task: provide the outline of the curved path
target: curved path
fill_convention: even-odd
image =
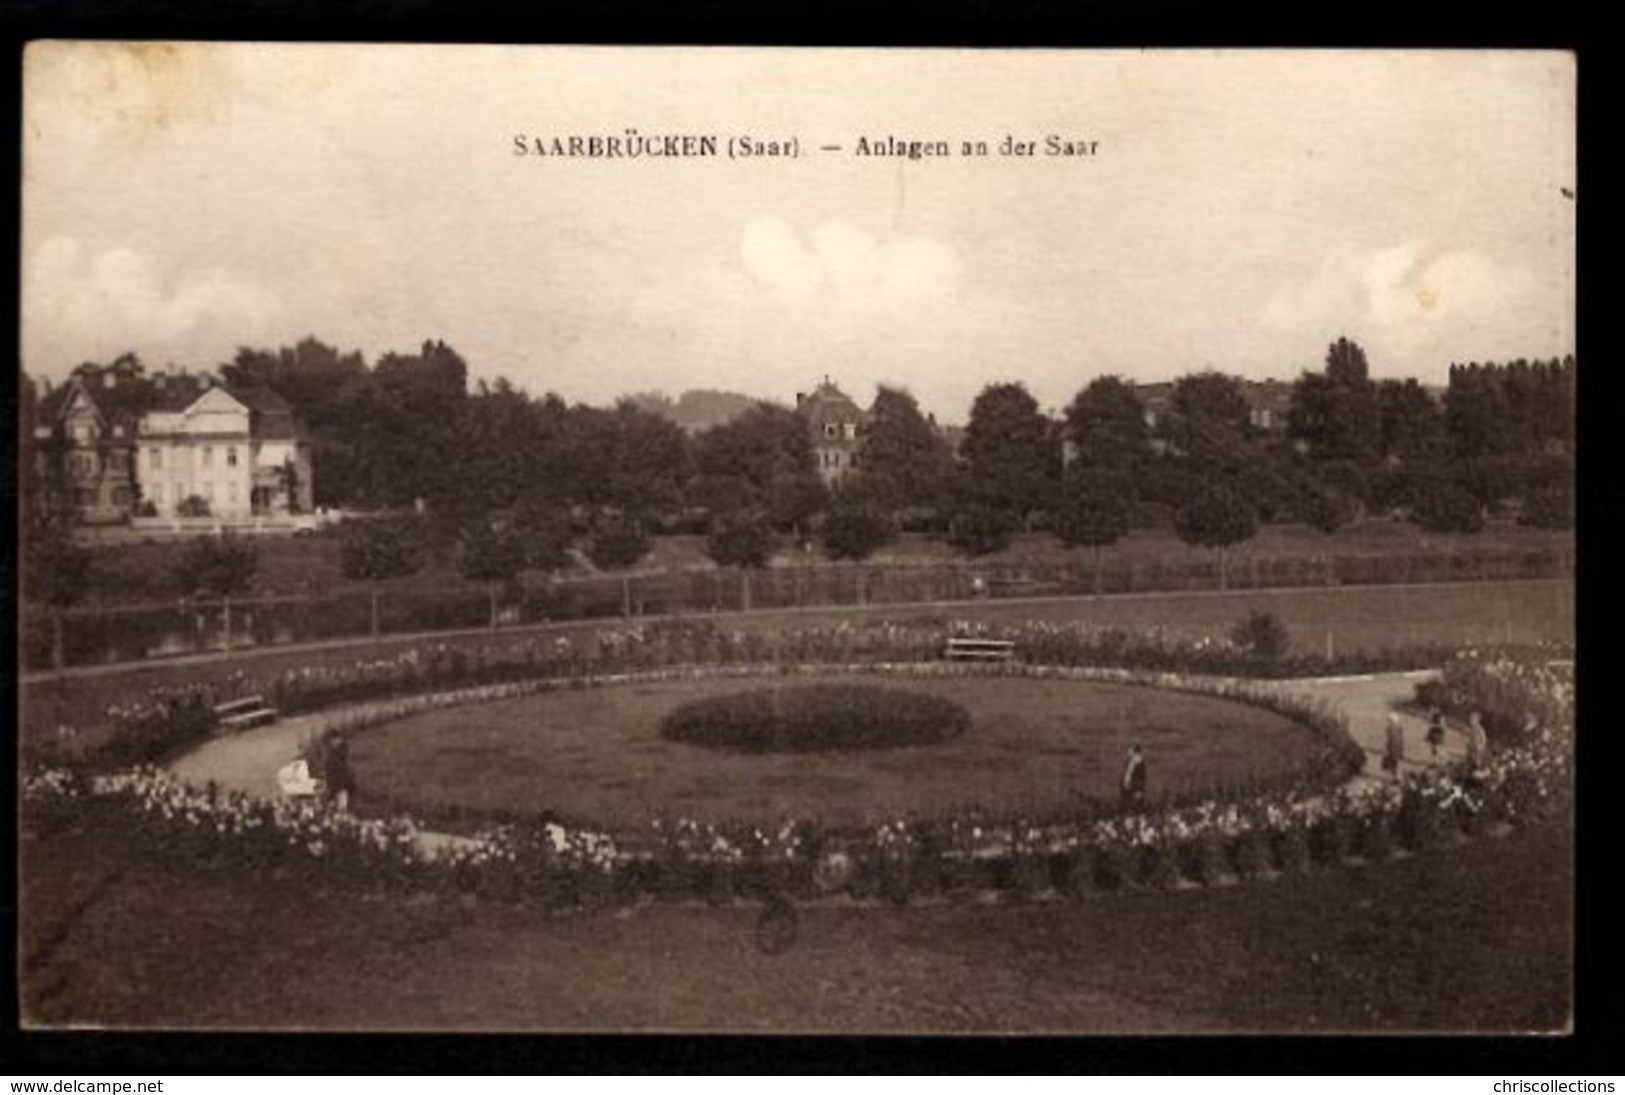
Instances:
[[[172,774],[195,787],[211,782],[223,790],[242,792],[261,799],[280,795],[275,776],[279,768],[297,758],[304,743],[322,733],[329,726],[349,719],[374,705],[360,704],[337,707],[210,740],[168,765]],[[1437,675],[1432,671],[1261,682],[1282,693],[1325,699],[1348,717],[1351,736],[1366,752],[1366,769],[1355,781],[1383,779],[1380,764],[1385,742],[1385,718],[1399,704],[1411,699],[1417,682]],[[1411,714],[1400,712],[1405,728],[1405,769],[1433,765],[1424,738],[1425,722]],[[467,838],[425,831],[419,835],[423,848],[430,853],[467,842]],[[1465,737],[1455,730],[1447,731],[1446,759],[1458,759],[1465,754]]]

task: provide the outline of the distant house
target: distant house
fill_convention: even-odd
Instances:
[[[826,483],[833,483],[859,464],[869,415],[827,378],[811,393],[796,393],[796,410],[807,422],[816,469]]]
[[[44,394],[36,418],[36,475],[58,473],[70,492],[76,521],[88,525],[122,524],[141,514],[172,518],[189,497],[202,498],[213,517],[234,521],[311,511],[313,471],[309,448],[287,403],[269,389],[228,387],[208,374],[148,374],[130,358],[108,366],[83,365],[63,385]]]
[[[138,500],[134,457],[139,420],[146,403],[148,382],[139,364],[130,359],[121,359],[109,367],[80,366],[62,386],[46,389],[37,408],[34,431],[36,465],[31,471],[43,479],[59,475],[77,522],[90,526],[127,522]]]
[[[309,445],[300,434],[288,404],[268,388],[231,387],[209,382],[201,393],[163,391],[140,423],[138,473],[145,498],[160,517],[178,516],[186,499],[201,498],[212,517],[237,520],[310,512],[312,505],[312,470]]]
[[[1259,381],[1240,379],[1241,392],[1248,405],[1250,425],[1259,433],[1269,435],[1285,434],[1293,386],[1291,382],[1269,379]],[[1155,430],[1159,422],[1171,412],[1176,384],[1172,382],[1138,383],[1134,386],[1145,412],[1145,420],[1148,427]]]

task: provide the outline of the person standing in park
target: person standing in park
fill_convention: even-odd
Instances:
[[[1398,712],[1390,712],[1387,716],[1385,730],[1385,746],[1382,761],[1383,770],[1394,778],[1398,778],[1400,766],[1404,755],[1404,731]]]
[[[354,775],[350,765],[348,743],[342,734],[335,733],[329,738],[325,755],[325,780],[327,794],[340,812],[347,812],[351,795],[355,789]]]
[[[1467,764],[1469,771],[1476,772],[1482,768],[1487,757],[1488,746],[1487,737],[1480,713],[1475,710],[1469,715],[1467,734]]]
[[[1426,732],[1426,740],[1429,746],[1431,758],[1436,764],[1439,760],[1445,741],[1445,726],[1443,712],[1437,708],[1433,708],[1430,714],[1428,728]]]
[[[1122,775],[1120,787],[1120,804],[1124,810],[1138,809],[1144,806],[1148,774],[1146,762],[1140,745],[1136,744],[1129,751]]]

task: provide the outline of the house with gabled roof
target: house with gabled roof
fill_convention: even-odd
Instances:
[[[228,387],[210,374],[147,373],[135,358],[124,357],[107,366],[89,364],[78,367],[65,383],[42,396],[35,420],[36,475],[58,474],[67,486],[77,522],[88,525],[122,524],[142,515],[172,519],[194,509],[225,522],[283,517],[312,510],[312,470],[309,445],[287,402],[267,388]]]
[[[833,483],[858,465],[869,415],[827,377],[812,393],[796,393],[796,410],[807,422],[816,469],[826,483]]]

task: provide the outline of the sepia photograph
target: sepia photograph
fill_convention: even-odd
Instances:
[[[17,1000],[27,1030],[934,1035],[1567,1034],[1575,1029],[1576,58],[1562,51],[656,47],[38,40],[24,53],[17,478]]]

